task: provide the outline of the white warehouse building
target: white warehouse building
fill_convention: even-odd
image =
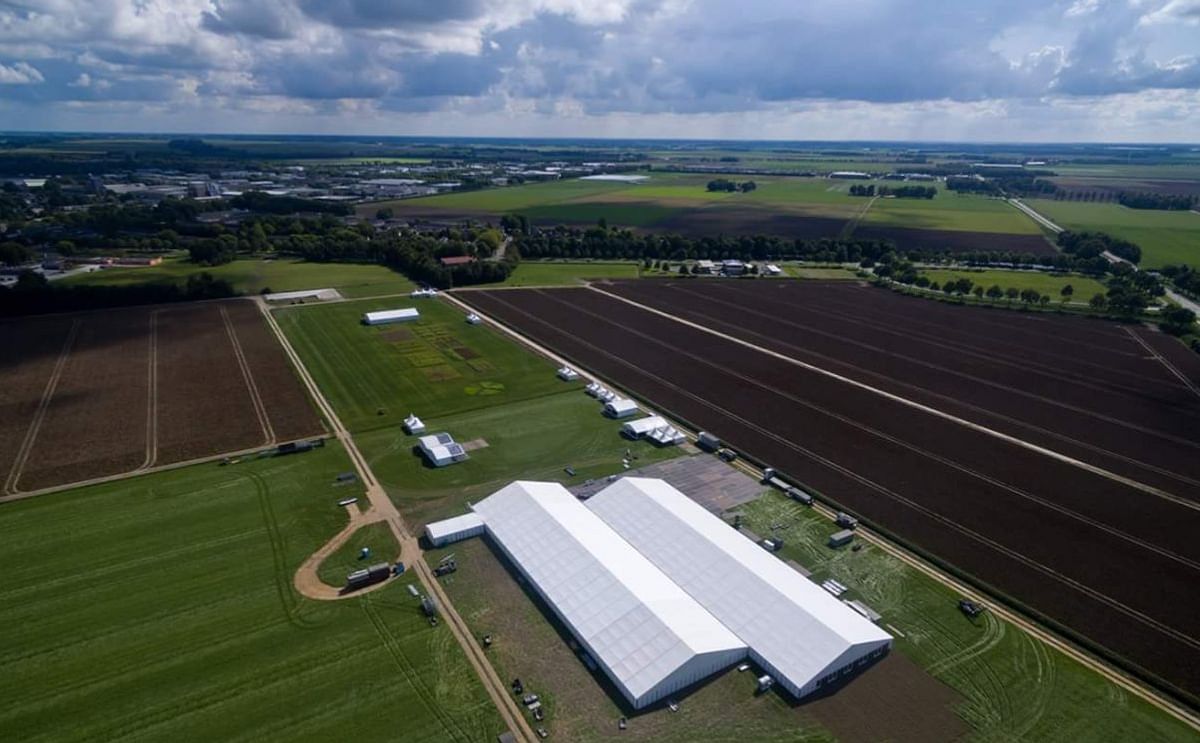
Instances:
[[[402,309],[368,312],[363,314],[362,321],[364,325],[378,325],[394,323],[416,321],[419,317],[419,311],[414,308],[404,308]]]
[[[472,507],[482,517],[486,531],[591,656],[635,709],[645,707],[734,663],[747,654],[743,643],[559,483],[516,481]]]
[[[733,529],[662,479],[623,478],[589,499],[586,506],[749,646],[749,656],[795,697],[802,697],[885,654],[891,646],[891,636],[804,576]]]
[[[483,529],[596,661],[635,709],[647,706],[749,656],[797,699],[847,676],[889,651],[891,636],[662,480],[626,477],[600,491],[585,504],[557,483],[517,481],[471,507]],[[460,517],[434,525],[429,537],[446,543],[478,533],[478,523]]]

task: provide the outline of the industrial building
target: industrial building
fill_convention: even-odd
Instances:
[[[750,657],[795,697],[802,697],[884,654],[891,645],[891,636],[731,528],[727,524],[663,480],[643,478],[623,478],[588,500],[587,506],[748,645]]]
[[[482,517],[487,533],[576,638],[634,708],[643,708],[744,658],[747,649],[739,639],[559,483],[517,481],[473,506],[474,512]]]
[[[869,620],[757,545],[661,479],[621,478],[583,503],[559,484],[517,481],[471,507],[478,522],[463,516],[429,525],[426,534],[438,547],[485,531],[635,708],[641,708],[748,657],[768,672],[779,686],[798,698],[846,677],[889,651],[892,638]]]
[[[370,312],[364,313],[362,320],[363,324],[368,325],[377,325],[393,323],[416,321],[419,317],[419,311],[414,308],[406,308],[402,309]]]

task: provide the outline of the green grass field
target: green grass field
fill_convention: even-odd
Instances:
[[[603,217],[612,225],[651,228],[670,221],[673,226],[681,217],[701,209],[708,218],[715,214],[732,222],[746,222],[747,229],[766,212],[849,219],[865,204],[862,200],[848,195],[848,183],[823,179],[772,176],[752,177],[759,187],[751,193],[708,192],[705,184],[720,175],[653,172],[646,181],[631,183],[598,181],[564,180],[363,205],[359,213],[371,213],[383,206],[391,207],[397,216],[414,215],[449,218],[495,218],[516,212],[543,223],[593,224]],[[730,175],[731,179],[743,181],[751,177]]]
[[[959,231],[992,232],[1011,234],[1040,234],[1040,229],[1036,223],[1002,200],[951,192],[940,185],[938,195],[933,199],[914,199],[884,198],[876,199],[861,221],[864,225]]]
[[[384,522],[375,522],[359,528],[346,543],[324,560],[318,568],[318,575],[322,581],[331,586],[338,587],[345,585],[346,578],[349,573],[381,562],[392,562],[396,559],[399,549],[389,526]],[[360,559],[360,550],[365,547],[370,549],[370,555],[365,559]]]
[[[344,424],[354,432],[397,425],[411,412],[428,419],[546,394],[555,380],[553,364],[532,354],[486,326],[466,324],[463,312],[441,300],[415,300],[405,297],[392,300],[368,300],[274,310],[276,318]],[[416,306],[422,314],[417,322],[369,327],[360,323],[363,312]]]
[[[227,280],[242,294],[256,294],[266,289],[279,292],[321,288],[336,288],[345,296],[356,297],[404,293],[412,290],[414,285],[404,276],[380,265],[312,263],[293,259],[241,259],[216,267],[199,266],[183,258],[168,258],[161,266],[140,268],[111,268],[61,279],[63,285],[129,285],[147,283],[169,283],[182,285],[190,275],[207,272],[218,278]]]
[[[0,736],[9,741],[402,740],[475,742],[494,739],[504,726],[447,628],[431,628],[401,578],[379,591],[342,602],[313,602],[294,593],[291,576],[302,561],[344,525],[345,513],[334,504],[347,490],[333,487],[334,475],[351,467],[341,447],[331,446],[302,455],[250,461],[234,466],[203,465],[0,505],[0,562],[5,576],[0,601]]]
[[[1049,296],[1056,302],[1060,299],[1063,286],[1070,284],[1074,290],[1070,302],[1086,302],[1095,294],[1104,294],[1107,290],[1105,286],[1095,279],[1077,274],[1055,274],[1039,271],[1014,271],[994,269],[980,270],[954,269],[921,269],[921,274],[942,285],[951,280],[966,278],[978,285],[987,288],[997,284],[1001,289],[1015,288],[1019,290],[1032,289]]]
[[[502,285],[516,287],[572,285],[589,279],[626,279],[639,277],[639,264],[634,262],[573,262],[523,261]]]
[[[1200,267],[1200,214],[1193,212],[1130,209],[1114,203],[1069,202],[1041,199],[1028,201],[1031,207],[1066,229],[1078,231],[1089,230],[1102,231],[1138,244],[1142,250],[1141,266],[1145,268],[1158,268],[1168,264],[1188,264]]]
[[[635,467],[682,454],[680,447],[658,448],[647,442],[632,442],[620,436],[620,422],[602,416],[600,402],[550,375],[542,378],[545,395],[470,411],[425,419],[428,432],[450,432],[458,442],[484,441],[487,445],[469,452],[469,460],[443,468],[431,468],[412,450],[417,440],[397,428],[379,429],[356,437],[356,441],[377,477],[409,520],[416,524],[464,513],[468,501],[477,501],[516,479],[551,480],[570,485],[624,471],[621,462],[627,450],[636,456]],[[563,471],[568,465],[577,472],[573,477]]]
[[[764,536],[774,533],[785,541],[781,555],[807,567],[817,582],[833,577],[851,589],[843,598],[860,598],[883,616],[882,624],[896,635],[895,647],[965,697],[957,713],[973,729],[975,739],[1036,741],[1195,740],[1192,730],[1016,628],[985,614],[971,622],[957,610],[958,594],[870,544],[855,552],[848,548],[833,550],[826,546],[827,538],[839,528],[812,510],[773,492],[739,509],[747,526]],[[771,525],[783,526],[773,533]]]

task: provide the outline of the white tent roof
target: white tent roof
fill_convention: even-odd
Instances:
[[[377,324],[389,322],[412,320],[419,318],[419,311],[414,308],[399,309],[369,312],[365,313],[363,317],[365,322],[369,324]]]
[[[482,517],[489,533],[524,573],[630,700],[643,698],[696,656],[708,653],[728,654],[744,651],[745,644],[568,491],[557,483],[516,481],[472,507]]]
[[[426,525],[426,534],[432,544],[438,545],[444,540],[457,535],[483,528],[483,520],[477,513],[468,513],[440,521],[430,523]]]
[[[649,416],[649,417],[627,422],[623,424],[622,428],[627,434],[635,436],[641,436],[649,433],[658,428],[666,427],[668,424],[666,420],[660,416]]]
[[[610,400],[606,403],[605,408],[611,415],[622,416],[629,415],[637,411],[638,407],[637,403],[630,399],[626,398],[615,398]]]
[[[890,643],[892,637],[781,561],[758,546],[663,480],[642,478],[623,478],[589,499],[586,506],[749,646],[752,653],[774,668],[777,679],[798,696],[805,686],[854,659]]]

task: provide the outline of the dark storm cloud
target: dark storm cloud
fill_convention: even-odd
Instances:
[[[292,21],[286,3],[255,3],[248,0],[221,0],[215,3],[213,11],[204,11],[201,15],[201,24],[204,29],[221,34],[241,34],[276,40],[290,38],[293,32]]]

